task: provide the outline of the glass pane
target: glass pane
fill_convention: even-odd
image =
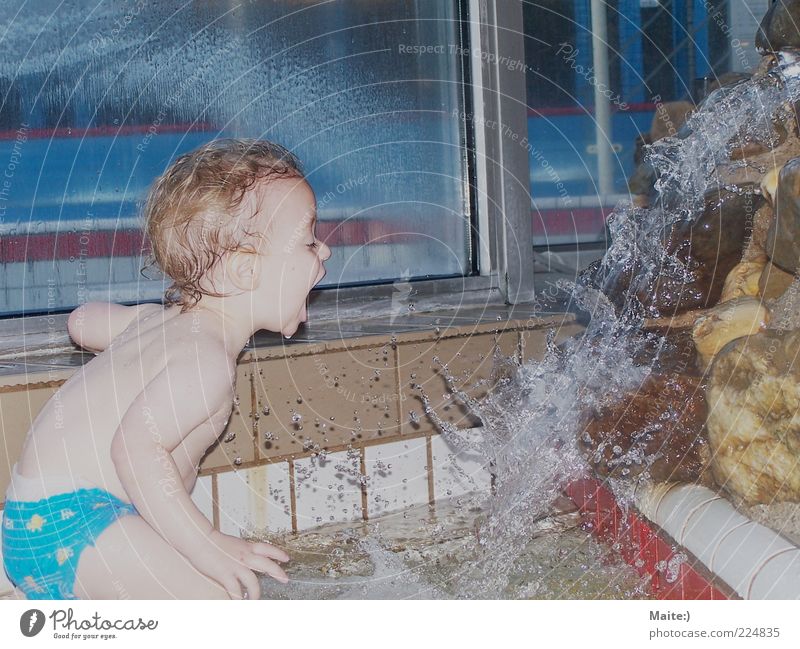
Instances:
[[[754,47],[754,34],[770,0],[526,0],[524,4],[531,195],[533,200],[534,245],[548,245],[605,242],[605,219],[619,201],[643,200],[650,189],[646,168],[641,166],[642,144],[678,131],[690,109],[715,85],[752,72],[759,59]],[[599,7],[606,36],[592,25],[592,8]]]
[[[3,268],[0,314],[66,309],[88,300],[134,301],[160,298],[164,283],[141,277],[143,240],[137,211],[150,183],[176,156],[216,137],[258,137],[280,142],[300,156],[319,203],[319,232],[334,248],[325,282],[329,285],[466,274],[471,269],[470,221],[463,124],[451,116],[463,111],[456,2],[376,2],[367,0],[315,3],[298,0],[236,2],[179,0],[111,2],[92,0],[41,0],[21,6],[11,2],[0,6],[0,130],[0,164],[6,177],[0,181],[0,246]]]

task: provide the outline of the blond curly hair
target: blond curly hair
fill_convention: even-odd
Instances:
[[[246,217],[239,208],[247,191],[258,182],[287,178],[305,178],[299,160],[284,147],[268,141],[251,139],[219,139],[181,156],[152,184],[144,208],[145,230],[151,246],[150,264],[155,263],[173,282],[164,295],[165,304],[180,304],[182,313],[197,304],[204,295],[219,297],[225,296],[200,285],[200,281],[220,260],[225,252],[238,251],[256,252],[252,242],[261,235],[246,230]]]

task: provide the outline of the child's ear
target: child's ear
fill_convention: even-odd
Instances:
[[[226,268],[228,280],[239,289],[243,291],[251,291],[257,288],[260,282],[261,259],[259,255],[246,251],[236,251],[229,254]]]

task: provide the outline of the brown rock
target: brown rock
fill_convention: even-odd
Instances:
[[[651,376],[638,391],[629,394],[616,404],[594,413],[581,438],[581,445],[598,475],[629,478],[644,474],[657,481],[695,481],[704,477],[710,458],[704,428],[707,410],[703,387],[698,376],[688,374],[666,373]]]
[[[794,275],[786,272],[773,264],[768,262],[764,268],[759,281],[759,291],[763,299],[776,299],[783,295],[795,279]]]
[[[770,331],[734,340],[719,352],[712,366],[707,391],[708,401],[712,406],[707,421],[708,436],[712,454],[712,472],[718,484],[748,503],[768,503],[781,500],[800,501],[800,329],[786,332]]]
[[[751,234],[755,212],[763,202],[762,198],[746,191],[742,194],[727,190],[711,191],[706,197],[706,206],[702,215],[694,222],[678,222],[666,234],[666,248],[685,264],[690,271],[687,278],[659,275],[652,284],[637,292],[637,297],[644,304],[650,317],[676,314],[691,310],[713,306],[719,301],[727,276],[741,260],[745,245]]]
[[[633,296],[643,305],[645,317],[651,319],[669,318],[682,313],[714,306],[719,300],[728,274],[741,261],[745,247],[750,242],[755,215],[765,200],[759,195],[754,194],[754,185],[746,185],[735,191],[720,189],[707,193],[704,212],[694,221],[680,221],[664,229],[662,239],[664,249],[682,262],[687,272],[679,274],[654,273],[648,278],[639,261],[632,257],[625,267],[606,269],[598,261],[581,272],[580,282],[601,290],[618,309],[622,311]]]
[[[694,105],[686,101],[671,101],[657,104],[657,108],[652,120],[649,135],[650,142],[655,142],[665,137],[671,136],[675,136],[679,130],[687,121],[694,109]]]
[[[795,158],[785,163],[779,173],[775,201],[775,212],[773,221],[768,233],[766,245],[766,251],[773,263],[789,273],[796,273],[800,262],[800,158]]]
[[[776,52],[785,48],[800,48],[800,32],[797,27],[800,23],[800,0],[775,0],[763,18],[757,31],[755,43],[757,50],[761,53]]]

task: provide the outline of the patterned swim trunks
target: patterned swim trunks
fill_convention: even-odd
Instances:
[[[37,501],[7,501],[4,508],[2,526],[2,544],[4,568],[12,582],[30,599],[76,599],[74,592],[75,575],[80,555],[87,546],[94,546],[97,537],[110,525],[123,515],[138,514],[134,506],[99,488],[90,488],[56,495]]]

